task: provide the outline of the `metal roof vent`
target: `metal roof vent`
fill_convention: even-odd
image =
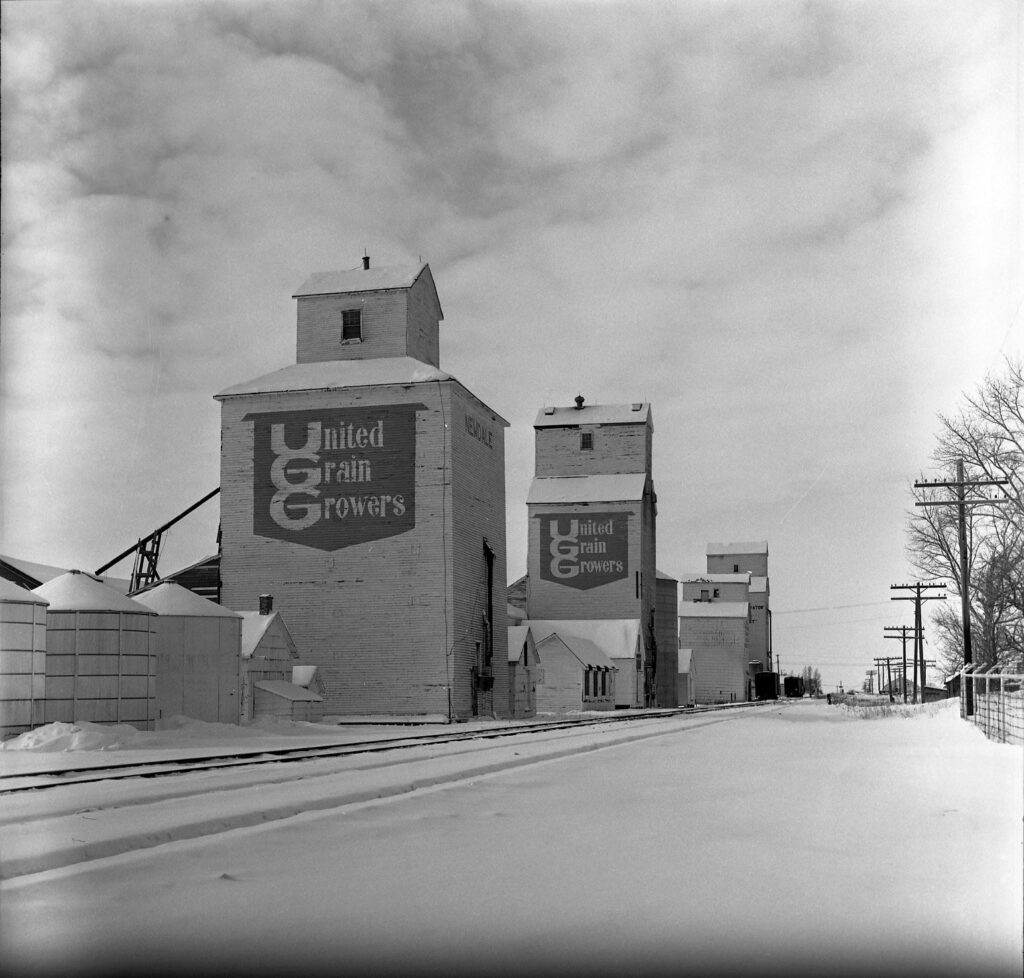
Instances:
[[[368,270],[370,267],[370,256],[364,254],[362,260],[362,264],[363,270]]]
[[[631,408],[633,412],[637,412],[643,409],[643,402],[635,402],[631,404]]]
[[[554,415],[555,411],[555,407],[545,407],[543,413],[548,416]]]
[[[582,410],[585,398],[579,393],[575,398],[575,404],[577,410]]]

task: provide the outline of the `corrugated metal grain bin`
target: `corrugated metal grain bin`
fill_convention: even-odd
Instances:
[[[45,686],[46,621],[48,600],[9,581],[0,579],[0,740],[19,734],[44,723],[43,714]]]
[[[157,718],[180,715],[208,722],[239,724],[241,712],[241,615],[214,603],[174,583],[166,582],[135,596],[134,600],[157,613],[157,667],[156,700]]]
[[[35,589],[35,594],[48,600],[47,633],[45,722],[69,722],[122,723],[146,730],[152,729],[156,711],[156,613],[105,585],[90,575],[75,569]]]

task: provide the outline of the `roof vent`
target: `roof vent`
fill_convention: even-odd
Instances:
[[[259,597],[259,614],[262,616],[266,616],[271,614],[273,610],[273,597],[269,594],[261,594]]]
[[[554,415],[555,411],[555,407],[545,407],[543,413],[548,416]]]
[[[631,404],[632,411],[637,412],[643,409],[643,402],[635,402]]]
[[[370,257],[364,254],[362,261],[362,266],[364,270],[368,270],[370,267]]]
[[[575,398],[575,404],[577,410],[582,410],[585,398],[579,393]]]

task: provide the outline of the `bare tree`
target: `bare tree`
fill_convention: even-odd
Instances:
[[[967,540],[973,658],[979,663],[1001,662],[1024,655],[1024,429],[1024,364],[1007,358],[1002,374],[987,376],[976,392],[967,395],[957,416],[939,416],[940,429],[932,459],[949,480],[961,459],[969,479],[1006,480],[1009,484],[995,495],[1010,501],[998,505],[979,502],[967,507]],[[956,506],[915,507],[908,516],[907,554],[913,566],[926,578],[947,578],[951,592],[962,593],[958,538],[958,515]],[[957,603],[938,607],[931,616],[946,670],[954,671],[963,662],[963,630]],[[911,490],[916,502],[938,498],[936,490],[925,487]]]

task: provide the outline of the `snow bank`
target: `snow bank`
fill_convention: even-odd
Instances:
[[[31,730],[0,744],[0,750],[47,752],[136,750],[184,747],[202,747],[251,742],[282,736],[337,735],[337,728],[323,724],[262,718],[244,726],[206,722],[182,716],[171,716],[157,721],[157,731],[141,731],[127,724],[108,725],[81,721],[73,723],[56,722]]]

